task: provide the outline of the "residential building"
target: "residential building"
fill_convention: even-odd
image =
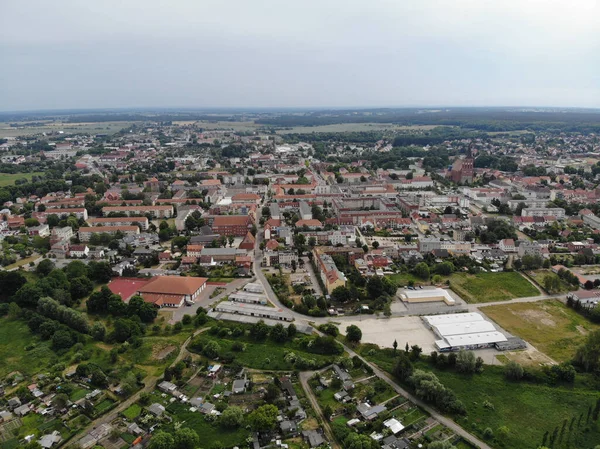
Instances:
[[[87,257],[89,252],[89,248],[85,245],[71,245],[70,244],[68,253],[70,257],[75,258],[82,258]]]
[[[522,209],[521,216],[526,217],[544,217],[549,216],[554,217],[558,220],[561,220],[565,218],[565,209],[561,208],[546,208],[548,207],[541,208],[537,208],[529,207]]]
[[[124,214],[127,216],[143,216],[148,214],[154,218],[171,218],[174,214],[174,209],[172,205],[156,205],[152,206],[150,205],[146,206],[142,205],[143,206],[106,206],[101,209],[104,216],[107,216],[111,213]]]
[[[149,226],[149,219],[145,216],[141,216],[139,217],[103,217],[95,218],[97,217],[88,218],[87,222],[91,227],[98,226],[134,226],[139,225],[142,231],[146,231]]]
[[[328,254],[322,253],[319,248],[313,249],[314,261],[321,279],[326,289],[328,294],[331,294],[334,289],[340,286],[345,286],[347,279],[343,272],[340,271],[335,264],[332,257]]]
[[[131,235],[140,234],[139,226],[97,226],[95,227],[85,227],[79,228],[78,234],[81,241],[86,242],[90,240],[92,235],[97,234],[101,234],[105,233],[108,234],[113,235],[120,232],[125,235]]]
[[[504,239],[499,242],[498,247],[503,251],[509,253],[515,252],[516,250],[515,243],[513,239]]]

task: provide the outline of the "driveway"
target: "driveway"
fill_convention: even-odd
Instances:
[[[225,290],[215,297],[210,298],[210,295],[215,291],[218,286],[208,285],[196,300],[194,304],[190,306],[183,306],[173,310],[174,311],[169,310],[172,314],[169,324],[173,324],[179,321],[181,321],[184,315],[195,315],[198,308],[202,307],[206,309],[210,308],[212,304],[218,302],[226,296],[243,287],[247,283],[252,280],[249,278],[239,278],[241,279],[236,279],[224,286]]]

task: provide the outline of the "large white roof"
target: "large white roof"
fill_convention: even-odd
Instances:
[[[448,314],[425,316],[423,318],[426,322],[432,326],[437,326],[445,324],[459,323],[463,323],[479,321],[484,321],[483,316],[478,313],[457,313],[453,314]]]
[[[471,345],[475,345],[488,344],[507,341],[506,336],[500,332],[496,331],[491,332],[468,334],[448,336],[445,339],[451,347],[457,347]]]
[[[444,337],[463,334],[471,334],[488,332],[492,332],[496,331],[494,325],[490,322],[483,320],[481,321],[462,322],[445,324],[434,326],[440,336]]]

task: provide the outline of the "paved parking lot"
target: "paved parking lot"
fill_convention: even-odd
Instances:
[[[392,347],[394,340],[398,341],[398,347],[403,348],[408,341],[409,346],[414,344],[418,345],[422,348],[424,353],[429,353],[435,350],[435,337],[433,333],[427,329],[419,317],[376,318],[372,316],[365,317],[361,320],[358,316],[356,320],[344,320],[339,330],[344,333],[347,326],[353,324],[359,327],[362,331],[362,343],[373,343],[383,347]]]

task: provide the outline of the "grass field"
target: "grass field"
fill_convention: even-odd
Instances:
[[[460,374],[451,369],[440,369],[423,360],[415,363],[415,368],[434,372],[443,384],[452,390],[464,404],[467,410],[467,417],[455,419],[466,430],[477,435],[493,447],[516,449],[531,449],[541,445],[543,434],[548,430],[551,434],[555,427],[561,428],[564,419],[579,418],[580,414],[584,413],[583,424],[579,429],[575,424],[570,446],[555,444],[554,448],[559,449],[568,448],[591,449],[600,443],[600,430],[597,424],[592,422],[585,424],[588,408],[595,405],[599,382],[591,375],[578,375],[575,384],[551,386],[542,383],[518,382],[510,382],[505,379],[503,367],[486,365],[482,374],[468,375]],[[373,345],[360,345],[359,352],[368,359],[386,371],[391,372],[395,363],[392,349],[379,349]],[[496,439],[492,441],[483,439],[483,431],[489,427],[495,433]],[[503,438],[497,430],[504,426],[508,428],[508,434]],[[521,304],[511,304],[503,307],[513,307]],[[491,405],[483,406],[487,400]]]
[[[32,256],[26,257],[27,258],[17,260],[15,263],[8,265],[3,269],[8,270],[9,270],[23,266],[25,266],[39,258],[41,256],[38,254],[33,254]]]
[[[463,273],[457,273],[452,275],[450,279],[450,288],[468,303],[479,303],[509,300],[514,298],[536,296],[540,294],[539,290],[517,272],[502,272],[498,273],[482,272],[474,275]]]
[[[298,340],[303,337],[298,337],[292,342],[287,342],[282,344],[276,343],[268,339],[261,342],[255,342],[247,337],[232,338],[226,337],[220,337],[204,333],[197,336],[188,348],[189,350],[194,351],[194,343],[199,342],[205,343],[211,340],[217,342],[223,352],[231,353],[235,356],[235,360],[244,366],[249,368],[265,370],[287,370],[294,369],[294,365],[285,361],[284,358],[287,353],[291,352],[304,359],[313,359],[321,367],[333,362],[335,356],[328,356],[306,352],[300,345]],[[245,343],[245,350],[240,352],[232,351],[231,347],[236,340]]]
[[[417,277],[410,273],[396,273],[396,274],[385,276],[389,279],[395,283],[399,287],[404,287],[408,285],[410,281],[413,281],[415,285],[424,284],[422,285],[429,284],[429,281],[425,281]]]
[[[14,185],[16,179],[26,179],[30,181],[33,175],[40,176],[44,174],[41,172],[33,172],[31,173],[18,173],[14,174],[4,173],[0,173],[0,187],[11,185]]]
[[[430,130],[437,127],[433,125],[412,125],[406,126],[390,123],[338,123],[340,124],[322,125],[308,127],[304,126],[297,126],[287,129],[277,130],[278,134],[310,133],[329,132],[350,132],[373,131],[392,131],[425,130]]]
[[[31,334],[26,323],[19,321],[2,318],[0,322],[0,378],[14,371],[19,371],[25,374],[34,374],[39,372],[40,368],[47,366],[51,359],[55,357],[55,353],[51,350],[49,342],[42,342],[36,337]],[[26,350],[25,347],[32,347],[32,350]]]
[[[42,126],[33,126],[17,128],[10,127],[8,123],[0,123],[0,138],[15,136],[26,136],[38,134],[45,132],[51,132],[64,131],[65,134],[83,133],[100,134],[113,134],[135,123],[126,121],[85,123],[65,123],[52,121],[48,121]]]
[[[600,443],[600,432],[597,423],[590,422],[588,432],[584,431],[588,407],[595,404],[597,393],[592,389],[577,386],[571,387],[560,386],[552,387],[539,384],[507,382],[504,377],[503,367],[486,367],[483,374],[468,377],[449,371],[434,371],[443,384],[454,391],[467,408],[467,417],[458,419],[458,423],[466,429],[482,437],[483,431],[489,427],[496,435],[497,440],[492,443],[493,446],[515,449],[528,449],[540,446],[545,431],[552,433],[555,427],[561,428],[564,420],[578,419],[582,412],[584,416],[584,424],[578,429],[574,428],[570,446],[555,444],[555,448],[571,447],[575,448],[591,448]],[[507,436],[501,438],[502,445],[498,444],[498,429],[504,426],[508,428]],[[484,401],[491,403],[494,408],[484,406]]]
[[[591,322],[573,310],[568,308],[561,302],[556,299],[532,303],[517,303],[484,307],[480,310],[509,332],[524,339],[556,361],[570,360],[578,347],[584,341],[586,333],[600,328],[600,326]]]

